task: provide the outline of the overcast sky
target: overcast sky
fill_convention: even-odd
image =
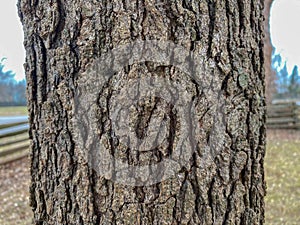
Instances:
[[[271,14],[271,19],[270,23],[271,31],[271,36],[272,42],[276,49],[276,51],[280,53],[287,62],[288,70],[290,74],[295,64],[300,68],[300,0],[275,0],[272,7]]]
[[[300,12],[300,0],[275,0],[271,12],[271,36],[273,44],[287,62],[289,73],[293,69],[294,65],[300,66]],[[6,57],[5,65],[7,70],[13,70],[16,74],[16,79],[19,80],[24,78],[23,62],[24,62],[25,54],[23,46],[23,31],[17,13],[16,4],[17,0],[0,0],[0,27],[1,31],[0,40],[0,59]]]
[[[0,59],[5,57],[8,59],[4,62],[6,70],[13,70],[16,74],[16,79],[19,80],[24,78],[23,64],[25,56],[25,51],[23,47],[23,33],[21,25],[19,18],[17,14],[17,8],[16,6],[17,0],[0,0],[0,27],[1,31],[0,36]]]

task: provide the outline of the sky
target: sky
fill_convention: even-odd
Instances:
[[[4,70],[11,70],[16,74],[15,79],[20,80],[24,78],[24,73],[23,64],[25,60],[25,51],[23,45],[23,35],[22,26],[17,13],[17,8],[16,6],[17,0],[0,0],[0,30],[1,28],[0,37],[0,62],[3,57],[7,58],[3,65],[5,65]]]
[[[287,61],[288,72],[290,73],[295,65],[298,65],[298,69],[300,66],[300,0],[275,0],[272,6],[271,12],[270,25],[271,38],[273,46],[276,48],[276,52],[281,54],[282,58]]]
[[[271,28],[271,40],[276,49],[277,53],[280,53],[284,60],[287,60],[288,71],[291,72],[295,64],[296,65],[300,66],[300,0],[275,0],[272,7],[271,12],[270,26]],[[0,0],[0,27],[1,31],[0,36],[0,59],[6,56],[5,66],[5,70],[11,70],[16,73],[15,80],[20,80],[24,78],[24,72],[23,65],[25,57],[25,51],[23,45],[23,33],[21,23],[17,14],[17,8],[16,6],[17,0]]]

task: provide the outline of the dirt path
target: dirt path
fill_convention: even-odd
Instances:
[[[267,141],[300,141],[300,130],[281,130],[275,129],[277,130],[268,130],[267,133]]]
[[[28,194],[30,177],[29,172],[29,163],[27,158],[26,158],[4,165],[0,165],[0,225],[27,225],[31,224],[32,213],[30,208],[28,204]]]

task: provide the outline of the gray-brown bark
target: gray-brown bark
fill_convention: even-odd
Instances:
[[[273,47],[271,42],[270,31],[270,12],[273,1],[274,0],[265,0],[264,16],[265,18],[265,36],[264,51],[265,63],[265,67],[266,95],[266,100],[267,104],[271,104],[272,98],[276,90],[275,89],[275,80],[276,76],[275,72],[272,68],[271,64]]]
[[[19,0],[19,14],[23,24],[25,34],[27,91],[30,118],[31,158],[31,176],[30,201],[34,214],[34,224],[218,224],[262,224],[264,220],[264,201],[265,189],[263,165],[265,150],[265,111],[264,88],[263,35],[263,1],[259,0],[186,1],[116,0],[87,1],[83,0]],[[110,50],[134,40],[148,40],[171,41],[194,53],[202,55],[207,77],[211,77],[219,83],[224,104],[223,111],[225,126],[223,134],[222,150],[216,153],[209,163],[203,155],[204,148],[211,142],[209,134],[213,128],[213,115],[208,96],[200,90],[196,82],[173,66],[162,66],[145,62],[131,65],[125,68],[99,91],[97,106],[97,119],[101,144],[113,155],[137,164],[145,158],[136,157],[131,149],[124,150],[112,132],[112,111],[114,99],[141,70],[147,76],[159,76],[168,81],[175,80],[187,83],[192,103],[195,108],[198,129],[192,138],[195,151],[190,159],[191,163],[181,168],[175,176],[155,184],[135,187],[118,183],[99,175],[82,156],[83,150],[77,138],[73,121],[75,114],[75,97],[83,76],[88,76],[86,72],[91,62]],[[153,98],[145,105],[136,105],[137,113],[132,116],[137,135],[142,138],[146,131],[148,121],[154,116],[154,122],[161,122],[162,117],[166,117],[167,129],[164,146],[158,152],[155,160],[160,161],[173,150],[174,144],[182,129],[177,129],[176,111],[166,103]],[[154,160],[152,155],[145,159],[150,162]]]

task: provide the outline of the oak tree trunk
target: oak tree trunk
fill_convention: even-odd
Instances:
[[[31,159],[31,175],[30,202],[34,215],[34,224],[40,225],[61,224],[212,224],[262,224],[264,220],[264,207],[265,185],[264,181],[265,121],[263,28],[263,0],[173,0],[167,1],[161,0],[93,0],[19,0],[19,13],[25,32],[27,94],[30,119]],[[95,61],[120,46],[125,46],[134,41],[137,50],[152,43],[155,47],[146,50],[166,52],[170,49],[173,60],[169,65],[161,65],[156,61],[146,60],[131,62],[110,76],[101,87],[89,86],[97,83],[97,74],[90,71]],[[133,166],[153,164],[163,165],[161,171],[154,171],[156,176],[148,180],[141,176],[118,181],[119,171],[114,170],[117,165],[110,164],[97,169],[97,160],[102,160],[103,155],[96,157],[100,148],[115,159]],[[191,76],[185,73],[183,67],[171,65],[186,56],[186,52],[195,59],[189,68],[197,68]],[[183,162],[169,168],[175,172],[168,177],[165,164],[158,164],[172,156],[173,161],[187,155]],[[133,146],[139,148],[154,147],[151,151],[137,151]],[[183,87],[184,97],[172,87]],[[157,95],[149,87],[157,88],[163,84]],[[125,111],[129,113],[128,117],[119,116]],[[92,89],[91,96],[85,95],[88,91]],[[192,148],[191,154],[185,154]],[[138,138],[131,137],[134,133]],[[134,101],[130,102],[134,94]]]
[[[273,97],[276,91],[275,82],[276,74],[271,64],[272,60],[272,56],[273,48],[271,41],[270,30],[270,13],[273,0],[265,0],[264,5],[265,5],[264,9],[265,25],[265,35],[264,50],[265,64],[265,68],[266,96],[266,100],[267,104],[271,104],[272,100]]]

